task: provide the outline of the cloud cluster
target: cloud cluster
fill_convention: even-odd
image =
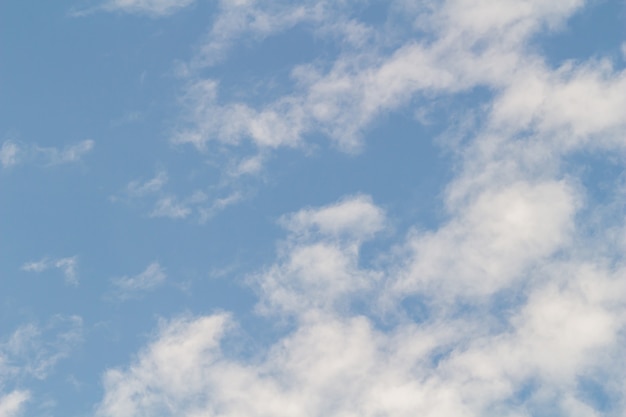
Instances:
[[[133,201],[148,202],[152,207],[147,214],[152,218],[167,218],[177,220],[195,217],[199,223],[203,223],[225,208],[239,201],[242,197],[242,193],[238,191],[231,191],[222,196],[216,193],[211,196],[198,188],[186,197],[181,197],[166,190],[165,188],[169,180],[169,174],[165,171],[159,171],[153,178],[145,181],[133,180],[128,183],[122,193],[111,197],[111,201],[116,202],[121,200],[129,202]]]
[[[516,78],[525,70],[537,69],[546,75],[552,72],[543,65],[541,57],[527,53],[527,43],[538,30],[557,28],[582,5],[582,1],[566,1],[549,7],[535,2],[512,1],[500,4],[447,1],[439,7],[417,6],[400,2],[389,8],[388,37],[374,37],[367,35],[375,29],[360,21],[364,38],[360,42],[348,43],[344,51],[331,61],[297,66],[292,71],[293,92],[261,105],[252,106],[244,102],[220,103],[217,80],[197,78],[191,82],[185,96],[188,125],[173,136],[174,143],[191,143],[202,149],[212,140],[235,145],[246,139],[260,147],[299,146],[306,136],[316,132],[325,134],[344,151],[355,151],[360,148],[363,131],[379,116],[403,106],[420,97],[452,94],[480,87],[499,89],[518,84]],[[323,29],[330,27],[351,27],[356,23],[346,10],[356,6],[350,2],[317,2],[298,5],[256,1],[239,11],[239,5],[225,8],[217,19],[206,46],[211,50],[246,33],[267,34],[278,32],[311,20],[315,20],[316,36],[331,33],[332,39],[345,42],[355,36]],[[396,39],[392,24],[411,17],[416,30]],[[427,33],[423,41],[415,40],[419,30]],[[227,25],[232,30],[222,30],[220,25]],[[615,101],[621,94],[614,92]],[[469,18],[479,15],[480,19]]]
[[[106,371],[105,394],[96,414],[103,417],[163,415],[195,416],[503,416],[552,415],[577,416],[622,415],[626,409],[626,393],[623,388],[626,318],[626,266],[623,261],[625,226],[623,216],[599,209],[575,173],[565,171],[565,159],[577,154],[623,151],[626,137],[626,73],[604,59],[551,66],[531,48],[533,35],[560,28],[585,2],[574,0],[547,3],[539,0],[450,0],[442,2],[396,2],[391,9],[422,35],[401,42],[389,37],[352,43],[328,65],[309,64],[292,69],[294,92],[256,107],[244,102],[219,103],[217,81],[197,78],[190,83],[186,97],[189,123],[173,140],[203,148],[212,140],[234,147],[248,139],[261,149],[300,145],[311,132],[322,132],[342,149],[353,152],[361,146],[361,133],[380,114],[435,96],[448,96],[482,87],[490,91],[477,123],[450,146],[459,158],[458,171],[443,193],[447,219],[434,230],[410,230],[396,247],[380,251],[380,263],[363,262],[361,246],[387,228],[386,212],[365,195],[354,195],[329,206],[303,209],[280,219],[288,233],[273,264],[248,278],[259,295],[258,314],[287,325],[284,334],[251,357],[239,357],[224,346],[236,318],[224,313],[164,321],[152,341],[130,365]],[[345,20],[340,7],[321,1],[319,13],[300,12],[313,4],[296,5],[258,1],[224,6],[215,23],[230,28],[210,34],[207,51],[223,51],[240,36],[264,36],[319,16],[327,29]],[[588,234],[584,223],[602,217],[593,235]]]
[[[67,357],[76,346],[82,341],[83,327],[82,319],[77,316],[55,316],[43,325],[32,323],[26,324],[18,328],[7,338],[0,338],[0,417],[15,417],[21,414],[26,404],[31,398],[31,391],[11,386],[14,381],[22,381],[27,378],[45,379],[59,361]]]
[[[534,249],[534,242],[522,242],[531,250],[526,261],[514,263],[501,272],[504,282],[492,283],[488,271],[476,270],[458,247],[448,248],[461,252],[461,258],[448,261],[468,266],[462,277],[456,277],[435,257],[429,260],[413,248],[420,235],[408,235],[402,261],[376,270],[360,267],[359,246],[384,225],[384,212],[364,196],[355,196],[326,207],[305,209],[282,219],[290,233],[275,264],[250,279],[260,293],[259,313],[273,317],[291,317],[294,329],[252,357],[238,357],[220,347],[225,332],[234,325],[233,318],[222,313],[203,317],[182,317],[162,324],[153,341],[128,368],[109,370],[105,377],[106,395],[97,412],[102,416],[173,415],[272,416],[347,415],[431,416],[528,415],[550,408],[562,415],[598,415],[602,405],[591,402],[580,381],[599,380],[607,397],[624,399],[620,383],[624,370],[617,364],[624,353],[623,331],[626,324],[626,306],[620,296],[626,288],[626,269],[588,260],[552,255],[555,245],[566,251],[573,238],[562,235],[559,225],[538,233],[544,219],[540,214],[548,206],[533,193],[559,194],[550,189],[519,189],[493,198],[508,199],[516,212],[514,216],[494,223],[491,213],[475,214],[476,226],[491,232],[502,227],[514,230],[497,238],[505,250],[519,245],[520,235],[542,233],[552,239],[545,249]],[[407,277],[427,273],[439,274],[431,279],[448,279],[439,285],[424,284],[402,292]],[[487,254],[487,261],[506,263],[509,253]],[[526,276],[522,283],[505,279],[520,275]],[[355,309],[353,303],[361,301],[363,308]]]

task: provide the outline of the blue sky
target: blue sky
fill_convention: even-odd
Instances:
[[[323,0],[60,0],[52,2],[7,1],[0,6],[0,417],[273,416],[622,416],[625,412],[626,248],[624,153],[626,149],[626,4],[621,0],[443,0],[439,1]]]

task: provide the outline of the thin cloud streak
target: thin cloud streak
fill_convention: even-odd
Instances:
[[[78,268],[78,259],[77,255],[72,257],[60,258],[51,258],[45,257],[38,261],[33,261],[23,264],[21,268],[23,271],[41,273],[51,269],[57,269],[61,270],[65,279],[65,283],[76,287],[79,283]]]

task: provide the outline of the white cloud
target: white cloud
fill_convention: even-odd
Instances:
[[[367,238],[383,229],[385,222],[385,213],[373,203],[370,197],[365,195],[359,195],[346,198],[338,203],[321,208],[311,209],[305,209],[281,219],[281,223],[292,232],[299,234],[307,234],[312,231],[331,236],[347,235],[351,237],[362,238]]]
[[[250,37],[258,39],[266,37],[274,33],[291,28],[304,21],[322,23],[328,5],[328,1],[305,1],[296,3],[280,0],[271,2],[255,0],[219,0],[219,11],[205,42],[200,52],[188,68],[193,70],[199,67],[214,65],[223,59],[232,45],[242,38]]]
[[[109,0],[102,5],[102,9],[108,11],[116,11],[135,14],[141,14],[156,17],[171,15],[172,14],[179,10],[189,6],[195,2],[195,0]],[[78,11],[78,15],[82,14]]]
[[[0,397],[0,417],[16,417],[21,414],[21,412],[25,404],[30,398],[30,393],[27,391],[20,391],[16,390],[6,395]]]
[[[19,327],[7,337],[0,336],[0,417],[17,417],[23,414],[24,408],[33,396],[30,390],[15,389],[33,378],[40,380],[47,378],[57,363],[68,356],[71,352],[82,340],[82,319],[77,316],[62,316],[58,315],[53,317],[43,325],[29,323]]]
[[[584,2],[451,0],[442,2],[400,2],[395,6],[427,34],[428,41],[413,40],[385,49],[357,47],[342,52],[330,65],[294,68],[294,92],[254,107],[243,102],[219,104],[215,80],[196,80],[188,89],[189,130],[181,130],[174,140],[203,148],[212,139],[233,147],[248,139],[261,148],[302,145],[308,132],[323,132],[345,150],[359,149],[361,131],[379,115],[411,103],[422,95],[441,96],[487,86],[490,98],[465,140],[454,144],[459,166],[443,195],[447,217],[433,230],[411,230],[402,244],[380,254],[380,263],[361,260],[361,245],[387,226],[384,211],[367,196],[357,195],[321,208],[306,208],[281,219],[290,234],[280,245],[276,261],[249,278],[259,295],[259,312],[271,315],[272,320],[289,323],[282,335],[252,357],[240,358],[221,348],[220,339],[229,320],[222,314],[170,321],[129,367],[111,370],[105,375],[105,396],[97,411],[100,416],[172,415],[194,417],[210,415],[231,416],[484,416],[571,415],[605,415],[581,388],[582,378],[597,378],[613,403],[612,415],[623,415],[626,394],[623,390],[626,318],[626,266],[623,259],[625,225],[623,216],[594,210],[594,201],[574,172],[564,172],[563,159],[577,152],[623,152],[626,131],[625,74],[603,60],[552,68],[530,48],[529,40],[540,31],[558,29]],[[300,20],[279,20],[290,8],[273,10],[262,2],[254,2],[249,26],[229,34],[228,42],[254,27],[254,19],[271,12],[267,31],[281,30]],[[591,237],[585,225],[590,216],[604,216]]]
[[[94,140],[85,140],[78,143],[64,147],[62,150],[54,147],[34,147],[34,153],[40,157],[47,165],[57,165],[76,162],[80,161],[82,158],[94,148],[95,144]]]
[[[139,355],[137,363],[127,370],[115,369],[107,371],[104,378],[106,395],[96,414],[102,416],[139,416],[168,413],[177,413],[175,407],[180,406],[180,402],[193,398],[202,398],[209,393],[203,390],[206,376],[205,371],[217,358],[219,339],[230,321],[225,314],[207,317],[196,318],[182,318],[166,323],[162,323],[157,339]],[[144,389],[148,385],[152,386],[150,390]]]
[[[130,297],[142,292],[153,290],[163,284],[167,277],[164,268],[157,262],[153,262],[148,265],[144,271],[137,275],[133,276],[126,276],[114,279],[112,283],[116,286],[119,297],[124,298]]]
[[[23,271],[40,273],[53,268],[60,269],[64,276],[66,284],[75,286],[79,284],[78,270],[78,259],[76,255],[72,257],[60,258],[53,259],[46,257],[38,261],[33,261],[25,263],[21,268]]]
[[[199,223],[203,223],[225,208],[240,201],[243,197],[243,193],[239,191],[233,191],[222,197],[218,195],[210,196],[202,190],[196,190],[186,197],[182,198],[171,194],[164,189],[170,179],[166,171],[159,171],[154,177],[146,181],[134,180],[130,181],[122,193],[109,197],[112,202],[124,201],[131,203],[138,201],[142,203],[146,202],[153,206],[148,215],[155,218],[186,219],[194,216]],[[238,168],[238,172],[231,172],[230,175],[235,176],[244,174],[243,169],[254,169],[255,162],[252,160],[245,166]]]
[[[86,140],[70,145],[66,146],[62,149],[54,147],[41,147],[37,145],[21,145],[11,140],[6,140],[0,149],[0,164],[5,168],[7,168],[21,163],[28,162],[50,166],[66,164],[78,162],[88,153],[94,148],[95,144],[94,140]]]
[[[20,148],[16,142],[9,140],[4,141],[0,150],[0,163],[4,169],[16,165],[19,161],[18,155],[20,152]]]
[[[240,191],[235,191],[230,194],[224,197],[220,198],[216,198],[210,205],[198,208],[199,215],[199,219],[200,223],[203,223],[214,216],[221,211],[228,207],[237,203],[243,199],[244,195]]]
[[[188,204],[185,202],[176,201],[178,200],[174,197],[168,196],[159,199],[156,203],[155,207],[150,214],[151,217],[166,217],[176,219],[186,218],[192,211]]]
[[[164,185],[168,182],[168,176],[167,172],[163,171],[159,171],[152,179],[142,182],[138,180],[134,180],[128,183],[126,189],[127,193],[132,197],[140,197],[148,194],[155,193],[161,190]]]
[[[8,366],[2,370],[2,360],[0,364],[0,386],[2,385],[2,374],[6,374],[10,377],[16,377],[20,378],[27,376],[39,379],[45,379],[57,363],[68,356],[73,349],[82,341],[83,327],[82,317],[76,316],[66,316],[56,315],[43,325],[32,323],[23,325],[16,330],[5,340],[0,340],[0,358],[6,357]]]
[[[539,278],[527,280],[528,290],[505,310],[489,311],[482,302],[461,316],[455,315],[456,306],[433,310],[422,322],[389,318],[381,329],[368,316],[376,316],[376,302],[387,285],[370,285],[394,279],[395,270],[377,272],[358,269],[358,236],[340,246],[332,236],[319,235],[311,241],[287,241],[276,264],[255,278],[261,287],[260,300],[277,315],[296,313],[296,326],[264,350],[249,358],[234,357],[221,348],[222,333],[232,320],[222,314],[203,317],[176,319],[162,326],[157,337],[128,368],[109,370],[105,377],[106,394],[98,409],[98,416],[148,416],[158,410],[165,415],[189,416],[212,415],[232,416],[387,415],[465,416],[498,415],[532,415],[543,409],[560,410],[563,416],[578,412],[596,413],[578,389],[578,377],[614,370],[610,376],[604,375],[619,386],[625,369],[615,369],[615,360],[624,354],[623,332],[626,322],[626,304],[620,299],[626,284],[624,269],[612,272],[598,265],[582,265],[552,257],[533,272]],[[337,302],[358,300],[360,291],[370,307],[364,316]],[[425,297],[432,299],[443,296],[453,284]],[[515,399],[524,386],[529,388],[528,399]],[[307,210],[311,218],[329,209]]]
[[[573,229],[577,203],[576,192],[565,182],[547,182],[535,184],[518,182],[508,185],[503,189],[490,189],[477,196],[476,200],[458,207],[458,214],[446,225],[431,233],[415,233],[408,239],[407,248],[412,253],[410,265],[397,274],[393,287],[399,294],[435,292],[442,301],[452,302],[458,296],[478,296],[489,295],[511,285],[513,281],[526,278],[525,271],[568,244]]]

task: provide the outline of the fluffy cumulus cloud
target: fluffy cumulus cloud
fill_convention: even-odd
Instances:
[[[431,267],[420,264],[422,254],[413,249],[415,234],[407,237],[406,265],[370,270],[359,266],[359,247],[364,241],[357,225],[360,220],[364,230],[379,230],[384,221],[383,211],[362,195],[317,209],[306,209],[284,218],[291,232],[276,263],[251,279],[260,296],[259,313],[273,317],[291,317],[294,329],[250,358],[237,357],[222,346],[224,333],[233,326],[233,318],[223,314],[200,317],[183,317],[163,324],[152,342],[129,367],[110,370],[105,376],[106,395],[97,412],[102,416],[182,415],[259,416],[361,415],[365,416],[530,415],[549,406],[565,415],[598,415],[581,389],[581,378],[604,378],[607,395],[620,397],[620,380],[624,370],[616,365],[622,352],[626,307],[620,297],[626,286],[625,269],[553,255],[556,247],[566,249],[573,239],[567,235],[568,214],[558,225],[543,230],[546,202],[539,198],[543,192],[562,199],[560,185],[547,184],[545,189],[524,186],[493,198],[507,200],[516,213],[502,220],[480,215],[475,226],[496,234],[501,227],[514,232],[496,237],[504,248],[516,247],[533,261],[544,260],[529,273],[528,260],[514,262],[510,270],[476,271],[471,259],[463,258],[464,249],[450,245],[449,251],[459,250],[461,259],[448,261],[467,265],[468,272],[458,278],[447,268],[441,269],[440,260],[433,256]],[[440,285],[416,284],[413,290],[399,291],[409,274],[418,274],[419,267],[447,281]],[[486,251],[485,261],[506,262],[507,254]],[[525,240],[538,232],[548,241],[543,248]],[[368,309],[358,313],[350,303],[367,300]],[[505,290],[525,286],[516,301]],[[502,273],[502,282],[492,283],[487,273]],[[526,274],[523,284],[505,278]],[[385,298],[393,297],[397,302],[390,306]],[[444,239],[449,232],[443,228],[439,233]],[[507,308],[496,308],[506,300]]]
[[[626,74],[607,59],[551,65],[530,46],[535,34],[561,29],[584,2],[450,0],[442,2],[396,2],[391,9],[424,35],[402,43],[395,37],[371,37],[364,23],[358,43],[354,21],[351,34],[330,30],[350,18],[327,2],[294,4],[256,1],[224,5],[206,48],[223,51],[240,36],[265,36],[311,18],[323,21],[324,32],[345,42],[346,48],[328,65],[304,65],[293,69],[293,92],[264,103],[220,102],[218,82],[192,75],[185,101],[189,125],[178,132],[173,141],[203,148],[212,140],[235,146],[248,139],[261,149],[302,145],[310,132],[321,132],[343,150],[359,150],[362,130],[382,114],[413,103],[418,98],[447,96],[487,87],[490,97],[473,124],[450,145],[459,161],[455,175],[444,191],[445,220],[432,230],[411,229],[395,247],[381,250],[375,263],[362,259],[363,245],[390,228],[385,210],[366,195],[353,195],[326,206],[306,208],[280,218],[288,236],[279,244],[275,262],[247,278],[259,296],[257,314],[283,324],[281,336],[250,355],[239,355],[227,347],[237,342],[236,317],[224,313],[176,318],[162,323],[153,339],[129,365],[108,370],[104,377],[105,395],[96,412],[101,417],[152,416],[433,416],[624,415],[626,396],[623,388],[626,320],[626,265],[623,261],[626,227],[623,216],[597,207],[581,179],[565,169],[567,158],[582,153],[623,153],[626,134]],[[188,215],[174,199],[159,202],[163,214]],[[195,65],[211,65],[201,55]],[[589,234],[587,222],[598,226]]]

